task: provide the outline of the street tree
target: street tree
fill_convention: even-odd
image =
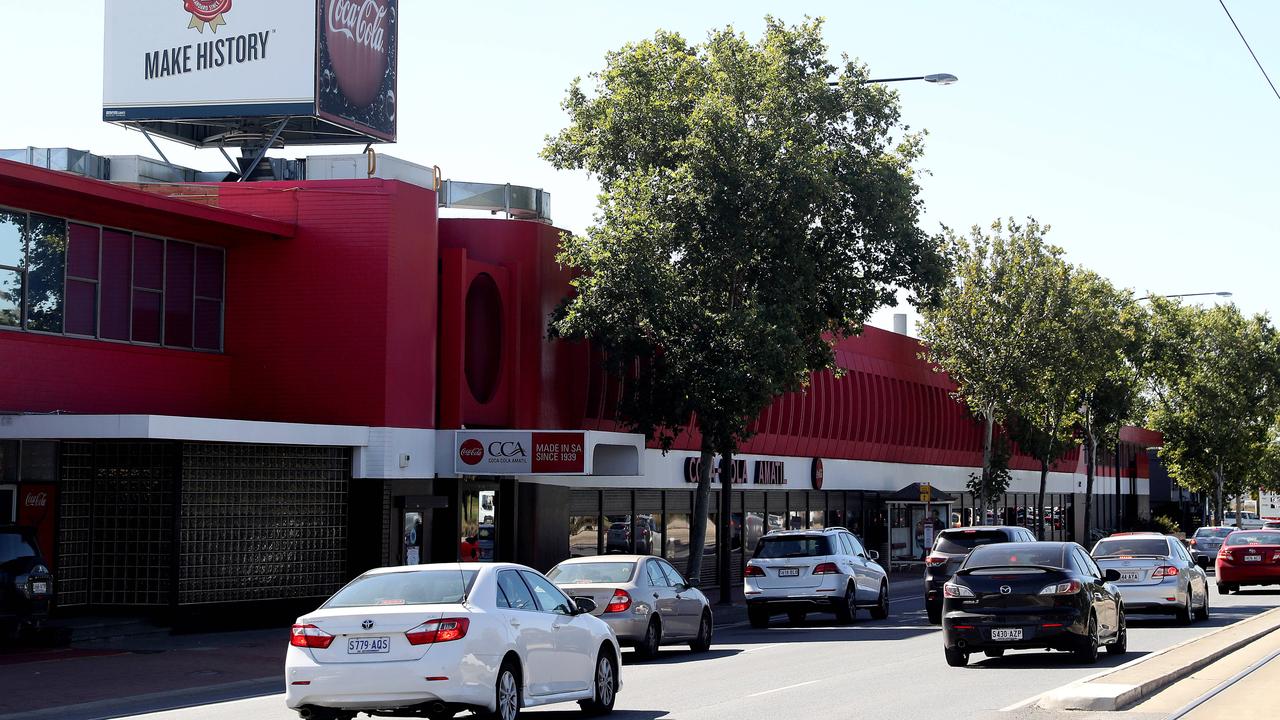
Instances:
[[[1023,412],[1014,399],[1028,396],[1027,384],[1040,372],[1039,364],[1054,341],[1051,303],[1062,305],[1067,295],[1063,277],[1067,267],[1058,250],[1044,243],[1043,236],[1049,229],[1031,218],[1024,224],[1012,219],[996,221],[987,229],[974,225],[966,236],[944,228],[946,247],[954,271],[935,305],[922,309],[921,339],[924,348],[920,356],[934,365],[935,371],[945,372],[958,387],[954,394],[984,423],[982,476],[979,485],[979,522],[985,523],[987,503],[994,494],[987,490],[994,469],[992,448],[995,426]]]
[[[667,449],[684,431],[698,439],[701,455],[687,573],[696,582],[700,574],[713,456],[720,455],[722,483],[719,541],[720,578],[727,583],[732,455],[748,435],[748,424],[780,394],[805,388],[813,372],[835,368],[833,343],[858,332],[871,313],[903,291],[927,306],[946,272],[943,254],[918,226],[921,204],[913,166],[922,149],[922,136],[901,124],[896,92],[869,82],[866,67],[846,57],[839,67],[830,62],[819,19],[792,26],[767,17],[763,36],[754,42],[730,27],[713,31],[698,45],[666,30],[607,54],[604,68],[590,76],[592,88],[575,79],[563,103],[570,123],[546,142],[542,155],[557,168],[585,170],[600,183],[599,212],[586,233],[563,238],[559,260],[577,271],[571,292],[550,320],[551,335],[589,341],[603,353],[610,371],[630,378],[621,407],[622,421]]]
[[[1146,417],[1149,426],[1165,435],[1160,455],[1173,478],[1193,492],[1214,492],[1216,520],[1223,520],[1223,493],[1237,497],[1259,479],[1258,470],[1269,461],[1270,441],[1280,403],[1280,336],[1266,315],[1245,316],[1234,304],[1208,308],[1185,305],[1170,299],[1152,298],[1149,316],[1149,338],[1143,353],[1141,366],[1150,383],[1151,405]]]

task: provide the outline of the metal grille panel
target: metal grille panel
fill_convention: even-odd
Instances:
[[[108,442],[93,444],[94,463],[90,592],[90,604],[105,606],[164,606],[170,602],[172,556],[171,547],[175,479],[177,472],[173,443],[147,442]]]
[[[56,557],[57,605],[64,607],[80,606],[89,603],[89,591],[93,461],[91,444],[64,442],[61,446],[61,484],[59,490],[58,536]]]
[[[347,580],[347,540],[350,455],[346,448],[185,443],[179,603],[190,604],[317,597],[331,594]]]

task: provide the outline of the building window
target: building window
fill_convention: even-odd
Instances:
[[[223,343],[225,252],[219,248],[166,239],[153,238],[37,214],[0,209],[0,326],[51,333],[219,352]]]
[[[599,554],[599,539],[600,517],[595,515],[575,515],[569,517],[569,549],[571,557],[595,556]]]

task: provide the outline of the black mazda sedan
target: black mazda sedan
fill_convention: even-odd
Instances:
[[[989,657],[1000,657],[1009,649],[1052,649],[1072,652],[1079,661],[1095,663],[1101,646],[1114,654],[1123,654],[1127,648],[1127,634],[1124,610],[1120,594],[1112,583],[1120,577],[1117,570],[1102,571],[1079,544],[1068,542],[1036,542],[989,545],[975,548],[949,583],[944,585],[943,626],[946,661],[955,668],[968,664],[970,653],[983,652]]]

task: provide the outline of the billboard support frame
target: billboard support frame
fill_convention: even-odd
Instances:
[[[265,156],[267,152],[276,142],[292,117],[287,115],[280,122],[270,139],[258,149],[252,161],[239,178],[237,182],[244,182],[251,177]],[[244,149],[249,149],[252,145],[246,145]]]

